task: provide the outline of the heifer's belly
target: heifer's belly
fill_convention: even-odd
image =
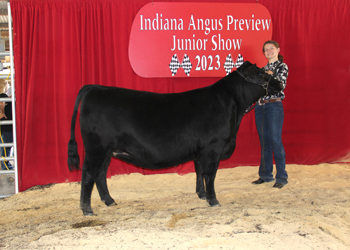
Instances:
[[[185,162],[193,160],[195,156],[195,147],[194,143],[188,140],[187,141],[177,140],[170,136],[165,139],[158,136],[150,138],[148,136],[140,135],[136,137],[123,135],[115,141],[115,146],[113,150],[112,156],[140,167],[152,169],[160,169],[175,166]]]
[[[143,133],[136,136],[128,135],[124,135],[118,138],[115,142],[115,147],[113,150],[112,156],[140,167],[151,169],[158,169],[171,167],[209,155],[216,154],[221,158],[223,154],[227,155],[233,152],[232,147],[227,148],[227,140],[219,136],[220,132],[218,129],[216,133],[208,133],[204,134],[197,130],[191,130],[190,134],[178,131],[174,132],[169,131],[163,134],[156,133],[152,135],[152,131],[148,131],[148,133]]]
[[[152,169],[159,169],[171,167],[193,160],[193,157],[185,157],[182,155],[178,157],[174,158],[170,157],[157,157],[150,155],[147,157],[139,152],[133,153],[119,151],[111,153],[113,157],[124,161],[143,168]]]

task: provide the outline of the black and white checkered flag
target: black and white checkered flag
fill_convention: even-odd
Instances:
[[[169,67],[172,73],[172,77],[173,75],[174,77],[177,72],[178,68],[182,67],[181,66],[181,65],[178,60],[177,54],[174,54],[171,59],[171,61],[169,65]]]
[[[235,64],[232,59],[231,54],[229,54],[226,58],[224,65],[225,71],[226,71],[226,75],[227,75],[231,72],[234,67],[238,68],[243,64],[244,60],[242,55],[240,54],[238,54],[237,60]]]
[[[184,56],[184,57],[183,61],[181,65],[181,66],[184,70],[184,71],[188,77],[190,74],[190,72],[192,68],[192,63],[191,65],[190,59],[186,53]]]
[[[187,76],[189,76],[192,68],[192,64],[190,61],[190,59],[186,53],[184,56],[184,58],[181,64],[180,64],[176,53],[172,57],[171,61],[169,65],[169,67],[172,73],[172,76],[175,76],[179,68],[182,67]]]
[[[226,58],[224,65],[224,68],[226,72],[226,76],[227,75],[230,73],[231,73],[232,70],[235,65],[232,59],[231,54],[229,54]]]
[[[237,69],[241,66],[244,62],[243,56],[240,54],[238,54],[237,60],[235,66]]]

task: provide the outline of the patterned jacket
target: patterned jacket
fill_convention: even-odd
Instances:
[[[285,97],[284,90],[286,86],[286,83],[288,75],[289,70],[287,64],[283,63],[279,62],[281,61],[276,61],[276,62],[269,64],[268,64],[264,67],[263,68],[264,71],[267,71],[272,70],[270,71],[274,72],[273,77],[279,81],[281,85],[282,89],[278,94],[274,95],[267,95],[261,98],[262,100],[266,100],[272,98],[280,98],[283,100]]]

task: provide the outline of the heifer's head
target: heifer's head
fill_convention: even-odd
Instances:
[[[266,90],[268,94],[274,94],[278,93],[282,89],[278,80],[274,79],[271,75],[267,74],[264,70],[256,66],[256,64],[253,64],[248,61],[246,61],[237,69],[237,73],[243,77],[247,82],[250,82],[261,86]]]

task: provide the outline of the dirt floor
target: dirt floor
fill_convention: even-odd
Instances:
[[[36,187],[21,193],[0,200],[0,249],[80,249],[84,250],[97,249],[259,249],[350,249],[350,164],[323,164],[318,166],[288,165],[289,184],[281,189],[272,188],[273,183],[265,183],[257,186],[250,183],[257,178],[258,167],[239,167],[231,169],[219,169],[216,180],[216,191],[221,207],[210,208],[206,201],[199,199],[195,193],[195,173],[182,176],[175,174],[153,175],[145,176],[137,174],[115,176],[108,180],[109,191],[119,205],[107,208],[99,199],[97,189],[93,191],[92,206],[97,216],[84,217],[79,207],[80,183],[59,184],[43,187]]]

